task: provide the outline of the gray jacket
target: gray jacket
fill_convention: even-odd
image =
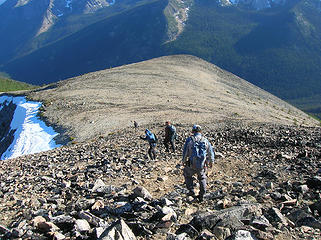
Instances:
[[[183,155],[182,160],[184,165],[187,161],[189,166],[194,168],[201,169],[205,167],[205,164],[214,163],[215,155],[214,150],[212,146],[208,140],[204,137],[203,137],[201,133],[196,133],[191,137],[187,138],[183,149]],[[199,162],[193,161],[192,156],[192,151],[194,143],[194,140],[204,142],[206,147],[206,158],[203,162]]]

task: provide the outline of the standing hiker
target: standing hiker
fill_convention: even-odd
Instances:
[[[164,143],[166,151],[167,152],[169,152],[169,142],[171,145],[172,151],[175,152],[175,146],[174,142],[176,137],[176,128],[172,125],[170,121],[166,121],[165,126],[165,132]]]
[[[215,154],[212,146],[206,138],[202,136],[201,131],[201,126],[195,124],[192,129],[193,136],[187,138],[183,150],[183,159],[182,157],[184,168],[184,174],[185,182],[186,186],[189,191],[188,195],[195,197],[195,193],[193,187],[193,175],[197,174],[198,179],[200,186],[199,197],[198,195],[199,201],[203,201],[204,195],[206,192],[206,186],[207,178],[206,174],[207,170],[207,167],[211,168],[214,161]]]
[[[138,123],[134,120],[133,122],[135,131],[137,131],[138,127]]]
[[[150,130],[146,129],[145,132],[145,137],[142,137],[140,136],[141,139],[144,140],[148,141],[149,145],[149,149],[148,151],[149,157],[153,160],[157,159],[156,158],[156,152],[155,150],[156,144],[158,140],[155,134],[153,134]]]

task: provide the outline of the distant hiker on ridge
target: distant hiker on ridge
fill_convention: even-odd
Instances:
[[[153,134],[150,130],[146,129],[145,132],[145,137],[142,137],[140,136],[141,139],[144,140],[148,141],[149,145],[149,149],[148,151],[149,157],[153,160],[157,159],[156,158],[156,153],[155,148],[158,141],[158,140],[155,134]]]
[[[164,142],[163,142],[165,146],[166,152],[169,152],[169,143],[171,144],[171,148],[174,153],[175,151],[175,146],[174,142],[176,137],[176,128],[172,125],[170,121],[166,121],[165,126],[165,135]]]
[[[133,122],[135,130],[136,131],[138,127],[138,123],[134,120]]]
[[[195,197],[195,193],[193,187],[193,175],[196,173],[200,184],[199,201],[203,201],[204,195],[206,193],[206,189],[207,177],[206,178],[207,167],[211,168],[214,161],[215,154],[212,146],[206,138],[202,136],[201,131],[201,126],[195,124],[192,129],[193,136],[187,138],[183,150],[183,157],[182,159],[184,167],[184,174],[185,182],[186,186],[189,191],[188,195]]]

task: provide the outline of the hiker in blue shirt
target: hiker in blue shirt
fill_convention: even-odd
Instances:
[[[148,151],[149,157],[153,160],[157,159],[156,158],[156,153],[155,148],[158,140],[157,139],[156,135],[152,133],[149,129],[146,129],[145,132],[145,137],[142,137],[140,136],[141,139],[144,140],[148,141],[149,145],[149,149]]]
[[[206,193],[206,189],[207,175],[206,177],[207,168],[211,168],[214,162],[215,154],[212,146],[208,140],[202,136],[201,131],[201,126],[195,124],[192,129],[193,136],[187,138],[183,150],[183,157],[182,159],[184,167],[184,174],[185,182],[186,186],[189,191],[188,195],[195,197],[195,193],[193,187],[193,175],[197,173],[198,180],[200,185],[200,189],[198,197],[199,201],[203,201],[204,195]]]
[[[167,152],[169,152],[169,143],[170,143],[172,151],[173,152],[175,152],[175,146],[174,142],[176,137],[176,128],[172,125],[170,121],[166,121],[165,126],[165,132],[164,143],[166,151]]]

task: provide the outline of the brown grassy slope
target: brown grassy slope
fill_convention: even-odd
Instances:
[[[318,125],[317,121],[287,103],[238,77],[196,57],[184,55],[162,57],[137,63],[91,73],[59,82],[54,88],[31,92],[28,97],[45,102],[45,110],[43,114],[50,121],[68,129],[67,133],[79,141],[83,141],[99,135],[104,135],[117,129],[128,127],[133,119],[142,124],[158,123],[169,119],[176,123],[190,124],[197,123],[203,124],[236,119],[248,122],[267,122],[289,124]]]

